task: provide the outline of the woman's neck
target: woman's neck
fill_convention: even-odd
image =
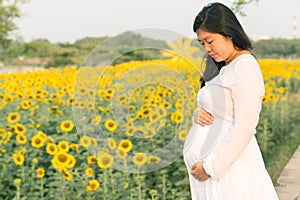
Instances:
[[[225,61],[226,65],[230,64],[234,59],[241,55],[246,54],[252,54],[247,50],[237,50],[226,60]]]

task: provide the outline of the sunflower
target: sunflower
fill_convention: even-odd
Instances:
[[[0,138],[2,138],[6,137],[6,130],[4,128],[0,128]]]
[[[183,120],[183,116],[181,112],[177,111],[176,112],[172,114],[172,120],[176,123],[181,123]]]
[[[94,164],[98,162],[96,161],[98,161],[96,156],[88,156],[87,160],[88,164]]]
[[[123,189],[127,189],[129,187],[129,183],[127,182],[125,182],[123,188]]]
[[[21,148],[23,149],[17,150],[17,153],[23,156],[25,155],[27,151],[26,148]]]
[[[72,121],[70,120],[66,120],[62,122],[61,122],[60,126],[63,131],[68,132],[72,131],[74,127],[74,125]]]
[[[87,136],[82,136],[80,139],[80,145],[83,147],[89,147],[91,145],[91,141],[89,137]]]
[[[160,104],[157,108],[157,111],[160,116],[161,117],[165,117],[167,114],[166,108],[167,109],[170,107],[165,107],[161,105]]]
[[[21,179],[20,178],[16,178],[15,180],[14,178],[14,184],[15,186],[19,186],[21,183]]]
[[[280,87],[276,90],[281,94],[283,94],[285,90],[285,88],[284,87]]]
[[[40,148],[44,145],[44,141],[45,142],[43,138],[42,138],[38,135],[34,135],[31,140],[31,145],[35,148]]]
[[[136,131],[137,130],[136,127],[135,128],[132,124],[131,126],[128,126],[125,134],[126,134],[127,137],[129,137],[133,135]]]
[[[25,134],[27,129],[26,128],[24,125],[18,123],[14,125],[13,128],[15,133],[18,134]]]
[[[56,145],[52,143],[48,143],[46,147],[46,150],[49,155],[54,155],[58,152],[58,148],[57,145]]]
[[[100,152],[98,155],[98,161],[97,163],[100,168],[104,169],[108,168],[112,166],[114,161],[114,157],[108,153],[104,152]]]
[[[25,110],[28,110],[32,104],[30,101],[22,101],[20,107]]]
[[[94,180],[91,180],[90,179],[89,184],[86,189],[89,191],[94,191],[98,189],[100,185],[100,184],[97,180],[93,179]]]
[[[33,158],[32,161],[35,165],[36,164],[38,163],[38,159],[37,158]]]
[[[186,137],[187,137],[187,133],[186,130],[181,130],[178,134],[178,136],[179,140],[184,141],[185,141]]]
[[[16,140],[18,144],[26,144],[27,140],[25,135],[21,134],[19,134],[16,136]]]
[[[122,139],[124,140],[121,140],[118,146],[118,149],[120,149],[126,152],[129,152],[132,148],[133,146],[131,141],[127,139]]]
[[[122,159],[128,158],[127,157],[128,155],[126,151],[125,153],[125,151],[121,149],[117,149],[116,152],[118,157]]]
[[[77,144],[73,143],[70,144],[70,149],[77,153],[79,150],[79,148]]]
[[[95,126],[99,125],[100,122],[102,118],[100,115],[95,116],[92,120],[92,124]]]
[[[47,140],[47,135],[41,131],[38,131],[37,136],[39,136],[42,140],[42,141],[44,144]]]
[[[33,107],[30,112],[31,115],[34,115],[36,110],[39,108],[39,105],[37,105]]]
[[[6,153],[6,149],[0,148],[0,153]]]
[[[16,123],[20,118],[20,117],[19,113],[13,112],[14,113],[9,113],[8,118],[7,116],[7,121],[10,123]]]
[[[135,106],[131,105],[128,107],[128,111],[131,112],[135,111],[136,110]]]
[[[63,168],[67,165],[69,164],[69,155],[65,152],[59,152],[53,157],[52,161],[54,162],[52,164],[56,165],[53,167]]]
[[[108,147],[112,150],[114,150],[116,147],[116,141],[114,139],[110,138],[108,140]]]
[[[105,125],[106,129],[110,131],[114,131],[118,126],[117,122],[113,121],[115,120],[109,119],[107,121],[106,119]]]
[[[59,151],[66,152],[70,151],[69,150],[69,145],[67,141],[63,140],[59,142],[57,146]]]
[[[47,142],[50,143],[54,143],[54,138],[50,136],[47,136]]]
[[[98,144],[97,139],[93,137],[90,137],[91,144],[94,146],[97,146]]]
[[[133,161],[135,165],[140,166],[144,165],[147,161],[147,155],[144,153],[138,153],[133,156]]]
[[[52,166],[56,169],[58,169],[62,168],[58,162],[58,161],[53,159],[51,160]]]
[[[158,121],[160,117],[158,112],[156,111],[152,112],[151,113],[149,116],[150,122],[153,123],[157,122]]]
[[[36,170],[37,174],[38,179],[39,178],[43,178],[45,174],[45,170],[43,168],[39,168]]]
[[[10,141],[12,134],[12,132],[11,131],[7,131],[6,133],[5,129],[0,129],[0,138],[2,139],[1,143],[5,145],[6,144]]]
[[[68,155],[68,162],[66,163],[66,167],[69,168],[73,168],[75,166],[76,162],[76,160],[73,155],[69,154]]]
[[[23,165],[24,161],[24,156],[20,154],[14,154],[13,157],[14,163],[17,165]]]
[[[157,156],[148,156],[148,162],[149,164],[158,163],[161,161],[161,158]]]
[[[64,176],[66,180],[72,180],[73,176],[70,171],[69,171],[65,168],[63,168],[60,170],[61,172]]]
[[[85,170],[86,175],[89,177],[93,177],[94,175],[93,169],[89,167]]]
[[[147,135],[147,130],[146,130],[143,128],[136,128],[135,131],[134,135],[135,134],[139,136],[143,136]]]

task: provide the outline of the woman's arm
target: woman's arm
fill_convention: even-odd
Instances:
[[[259,120],[259,115],[261,108],[262,98],[264,94],[264,84],[261,72],[258,63],[252,59],[242,59],[236,63],[232,86],[231,90],[234,107],[234,123],[232,127],[216,147],[215,151],[204,160],[203,166],[206,172],[213,178],[217,178],[223,174],[240,156],[243,152],[251,139],[255,133],[255,130]]]

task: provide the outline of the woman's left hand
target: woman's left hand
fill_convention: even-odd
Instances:
[[[205,171],[203,167],[203,161],[200,161],[196,163],[192,166],[191,173],[194,177],[196,179],[201,182],[207,181],[206,180],[211,177],[205,172]]]

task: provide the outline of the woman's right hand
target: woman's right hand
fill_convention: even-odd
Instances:
[[[194,114],[194,122],[202,126],[209,125],[211,125],[213,121],[213,116],[208,112],[204,109],[202,108],[198,109]]]

